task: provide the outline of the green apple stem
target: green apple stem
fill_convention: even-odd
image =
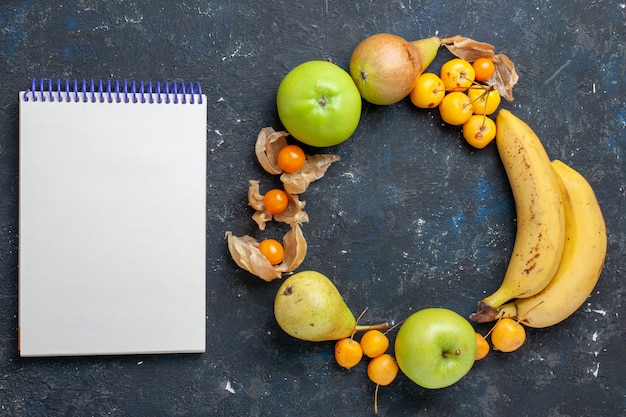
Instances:
[[[444,357],[456,357],[460,356],[462,352],[461,351],[460,349],[456,349],[454,352],[446,351],[443,354]]]

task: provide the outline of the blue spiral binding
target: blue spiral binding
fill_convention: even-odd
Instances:
[[[42,101],[108,103],[135,103],[180,104],[202,104],[202,90],[199,82],[156,82],[132,81],[106,80],[106,84],[103,80],[71,79],[67,78],[62,81],[59,77],[55,80],[43,78],[39,79],[33,78],[31,88],[23,93],[23,101]]]

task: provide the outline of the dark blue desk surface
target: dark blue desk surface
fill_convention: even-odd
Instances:
[[[381,416],[619,415],[626,411],[624,304],[626,177],[624,167],[626,132],[626,9],[622,1],[440,2],[398,1],[375,2],[323,1],[295,3],[288,1],[130,1],[96,2],[12,0],[0,4],[0,196],[0,416],[205,416],[372,415],[374,386],[366,378],[364,364],[346,373],[333,363],[331,343],[310,344],[289,338],[273,322],[272,301],[279,282],[264,283],[237,269],[229,257],[223,237],[226,230],[257,234],[246,205],[247,178],[266,178],[253,157],[253,143],[262,126],[279,127],[273,95],[285,72],[305,60],[331,58],[346,69],[352,48],[367,35],[388,31],[409,38],[461,34],[491,43],[515,61],[520,75],[515,102],[502,104],[526,120],[542,138],[550,155],[573,165],[593,183],[608,222],[609,250],[603,275],[588,303],[569,320],[550,329],[529,331],[525,347],[513,354],[492,354],[459,383],[445,390],[425,391],[402,377],[380,392]],[[201,81],[208,98],[207,354],[194,355],[20,359],[17,350],[18,148],[17,91],[27,88],[32,77],[71,77]],[[333,278],[356,314],[367,306],[370,320],[403,318],[412,311],[429,306],[446,306],[468,316],[478,300],[499,285],[513,242],[515,229],[512,196],[493,145],[478,153],[463,143],[458,129],[442,125],[436,113],[415,110],[407,101],[386,108],[365,105],[362,121],[353,139],[331,150],[343,158],[304,195],[311,221],[303,227],[310,248],[302,268],[318,270]],[[266,233],[283,234],[279,226],[271,226]],[[435,65],[450,57],[442,50]]]

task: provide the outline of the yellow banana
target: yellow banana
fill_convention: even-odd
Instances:
[[[538,328],[546,327],[559,323],[574,313],[586,300],[597,283],[603,267],[607,248],[606,228],[602,213],[592,187],[581,174],[561,161],[555,160],[552,165],[560,184],[563,195],[566,231],[563,255],[555,276],[544,290],[533,296],[516,300],[504,305],[500,308],[496,317],[514,317],[527,326]]]
[[[558,183],[549,158],[540,140],[532,129],[524,122],[509,111],[503,109],[499,111],[496,120],[496,145],[510,183],[515,203],[517,219],[517,229],[514,247],[502,284],[495,292],[478,302],[477,311],[469,317],[476,322],[486,322],[494,320],[498,307],[513,298],[533,296],[547,286],[556,271],[563,251],[565,231],[563,205]]]

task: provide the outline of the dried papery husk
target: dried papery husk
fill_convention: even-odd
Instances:
[[[495,68],[494,75],[489,79],[485,83],[497,89],[501,96],[508,101],[514,101],[512,90],[519,79],[514,63],[504,54],[495,54],[495,49],[493,45],[486,43],[477,41],[460,35],[455,36],[442,39],[442,44],[454,55],[462,59],[472,62],[479,58],[487,58],[493,61]]]
[[[268,259],[258,250],[259,242],[249,235],[245,235],[238,237],[234,235],[229,230],[225,234],[228,244],[228,248],[232,258],[239,267],[268,282],[282,277],[282,273],[290,273],[300,266],[306,256],[307,250],[307,244],[299,224],[293,223],[290,230],[283,236],[282,242],[285,252],[284,260],[278,265],[272,265]]]
[[[255,151],[258,161],[266,172],[275,175],[281,174],[283,171],[278,165],[277,160],[277,156],[281,149],[287,145],[287,141],[286,139],[289,134],[285,131],[276,131],[270,127],[264,127],[259,132],[255,146]]]
[[[282,273],[276,266],[272,265],[268,259],[262,254],[258,248],[259,242],[249,235],[238,237],[227,231],[224,236],[227,238],[228,248],[232,258],[239,267],[268,282],[282,277]]]
[[[479,42],[467,37],[458,35],[450,37],[443,38],[442,43],[452,54],[467,61],[472,62],[481,57],[492,59],[495,54],[495,48],[493,45],[483,42]]]
[[[265,230],[267,222],[268,223],[269,222],[273,219],[273,215],[267,211],[259,210],[257,210],[252,216],[252,218],[257,224],[260,230]]]
[[[292,173],[283,173],[280,178],[286,191],[291,194],[300,194],[306,191],[311,183],[323,177],[330,166],[333,163],[340,160],[340,156],[332,154],[319,154],[311,156],[307,156],[303,168],[296,172]]]
[[[260,180],[249,180],[248,197],[248,202],[250,206],[256,210],[264,210],[263,196],[260,192]]]
[[[305,223],[309,221],[309,217],[307,213],[304,209],[306,202],[304,201],[300,201],[298,195],[287,192],[287,194],[289,201],[287,208],[281,213],[274,215],[274,219],[277,221],[290,224],[298,224]]]
[[[290,224],[297,223],[309,222],[308,214],[303,210],[307,202],[299,200],[298,196],[287,192],[289,200],[287,207],[282,213],[273,215],[264,208],[263,196],[260,192],[260,181],[256,180],[249,180],[248,199],[249,205],[256,210],[252,217],[257,224],[260,230],[266,229],[266,223],[273,219],[277,221]]]
[[[283,245],[285,252],[283,261],[278,265],[278,269],[283,272],[288,273],[295,271],[303,261],[306,256],[307,250],[307,244],[300,226],[298,223],[292,223],[290,232],[287,232],[283,238]]]
[[[514,101],[512,90],[517,81],[518,83],[519,77],[515,69],[514,63],[505,55],[501,54],[496,54],[493,58],[495,69],[494,75],[485,83],[496,88],[502,97],[509,101]]]

